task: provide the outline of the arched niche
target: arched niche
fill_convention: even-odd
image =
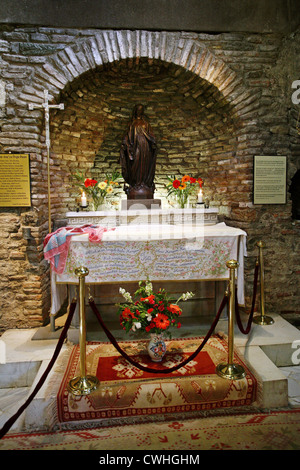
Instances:
[[[57,214],[63,215],[65,211],[74,207],[76,192],[72,184],[71,176],[77,169],[89,176],[101,178],[108,172],[119,168],[119,154],[122,137],[134,106],[138,101],[144,104],[158,143],[158,153],[155,183],[158,197],[164,197],[166,193],[167,176],[189,174],[197,177],[201,176],[205,182],[206,197],[214,205],[228,205],[233,198],[232,177],[229,173],[232,169],[237,157],[237,134],[239,126],[239,119],[234,112],[232,106],[219,90],[212,84],[180,66],[163,61],[144,58],[138,60],[126,59],[109,63],[86,72],[68,84],[61,92],[59,98],[65,105],[64,111],[57,112],[51,121],[52,151],[53,162],[52,187],[55,187],[54,198],[54,206]]]

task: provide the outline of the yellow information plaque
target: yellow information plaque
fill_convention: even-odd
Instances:
[[[29,154],[0,154],[0,207],[31,207],[30,182]]]
[[[254,204],[286,204],[286,193],[287,175],[286,170],[287,164],[287,160],[286,156],[254,156]]]

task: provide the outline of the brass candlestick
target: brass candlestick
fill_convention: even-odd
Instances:
[[[229,295],[229,307],[228,330],[228,363],[222,364],[222,363],[217,366],[216,371],[217,375],[223,378],[235,380],[245,378],[245,371],[243,367],[239,364],[233,363],[234,355],[234,334],[235,312],[235,270],[238,266],[237,261],[233,260],[227,261],[227,266],[230,270]]]
[[[260,277],[260,296],[261,314],[253,318],[253,322],[256,324],[263,325],[270,325],[274,323],[274,321],[270,316],[266,316],[265,313],[264,287],[264,270],[263,253],[263,249],[265,246],[264,242],[260,241],[257,244],[257,245],[259,249],[259,255]]]
[[[99,385],[99,381],[97,377],[89,375],[86,375],[86,333],[85,310],[85,278],[89,272],[87,268],[83,267],[75,268],[75,273],[79,278],[79,296],[80,318],[79,334],[80,354],[80,375],[75,377],[71,379],[68,385],[68,391],[75,395],[87,395],[96,390]]]

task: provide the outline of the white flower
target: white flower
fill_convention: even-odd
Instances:
[[[134,330],[139,329],[141,328],[141,324],[140,322],[136,322],[132,324],[132,331],[136,331]]]
[[[120,292],[127,302],[132,302],[132,298],[129,292],[126,292],[124,288],[119,288],[119,292]]]
[[[195,295],[193,292],[188,292],[184,294],[183,293],[181,297],[183,301],[185,301],[191,298]]]
[[[153,290],[153,287],[151,282],[149,281],[147,281],[145,286],[145,290],[148,295],[152,295],[151,294]]]
[[[148,314],[146,318],[148,322],[151,322],[152,320],[152,315],[150,314]]]

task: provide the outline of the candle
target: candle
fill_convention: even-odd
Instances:
[[[87,201],[86,196],[84,192],[82,192],[81,201],[81,205],[82,207],[86,207],[87,205]]]
[[[202,188],[200,188],[198,195],[198,203],[203,203],[203,197]]]

